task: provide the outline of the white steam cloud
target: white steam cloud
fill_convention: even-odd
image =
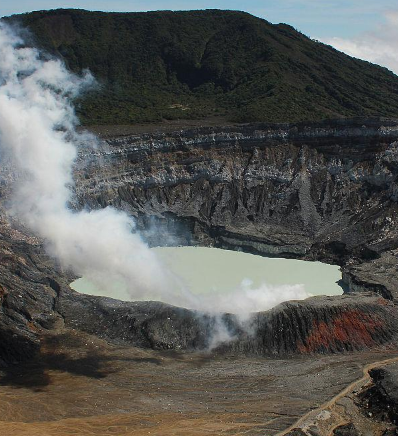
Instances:
[[[115,282],[122,283],[133,298],[141,299],[148,295],[157,295],[163,302],[209,311],[221,310],[233,312],[247,312],[265,310],[287,299],[302,299],[308,296],[301,287],[261,288],[253,291],[248,285],[228,296],[204,297],[194,296],[180,286],[179,282],[148,247],[134,230],[134,223],[127,214],[110,207],[100,210],[74,212],[68,206],[72,199],[73,169],[79,143],[88,139],[75,131],[77,120],[69,100],[94,81],[89,73],[81,77],[71,74],[59,60],[45,59],[38,50],[24,46],[23,40],[5,23],[0,22],[0,143],[2,151],[8,153],[19,175],[19,181],[14,191],[11,212],[34,232],[46,241],[48,251],[66,268],[103,288],[112,287]]]
[[[10,153],[16,167],[21,173],[21,180],[15,191],[11,211],[32,230],[46,241],[50,254],[60,260],[63,267],[98,283],[104,284],[116,280],[126,283],[138,297],[153,289],[168,289],[170,278],[154,254],[133,231],[134,224],[127,215],[112,208],[90,211],[73,212],[67,207],[72,195],[72,167],[77,154],[76,142],[83,140],[75,131],[77,121],[69,100],[92,82],[92,77],[88,74],[81,78],[68,72],[60,60],[44,60],[37,49],[23,47],[23,42],[8,25],[0,23],[0,137],[1,147]]]
[[[322,39],[322,41],[351,56],[361,59],[386,67],[396,74],[398,74],[398,11],[390,11],[385,14],[385,23],[378,26],[375,30],[363,33],[357,37],[351,38],[345,38],[335,37]]]
[[[310,296],[306,291],[304,285],[299,284],[295,285],[280,285],[276,286],[263,283],[259,287],[253,288],[251,280],[247,279],[243,281],[239,287],[231,292],[214,294],[203,294],[196,297],[196,304],[198,309],[212,312],[214,307],[219,308],[226,312],[237,314],[241,319],[245,320],[248,314],[258,311],[262,311],[267,310],[285,301],[294,300],[302,300]]]

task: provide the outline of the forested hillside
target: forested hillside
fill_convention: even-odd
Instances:
[[[363,115],[376,115],[398,117],[398,77],[386,69],[350,57],[320,43],[314,41],[285,24],[276,25],[242,12],[212,10],[183,12],[117,13],[90,12],[81,10],[53,10],[14,16],[10,19],[29,27],[37,44],[63,58],[69,68],[77,72],[87,68],[96,76],[99,85],[98,89],[87,94],[77,103],[78,113],[85,124],[124,124],[182,118],[194,119],[212,116],[222,116],[237,122],[260,121],[295,121]]]

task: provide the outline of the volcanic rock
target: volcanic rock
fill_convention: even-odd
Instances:
[[[398,364],[391,364],[384,367],[372,369],[369,373],[373,383],[371,387],[366,390],[360,395],[362,407],[365,409],[365,413],[372,416],[377,419],[384,421],[390,422],[396,426],[398,425]]]
[[[38,350],[40,337],[47,331],[65,326],[99,336],[110,341],[157,349],[203,350],[214,346],[221,352],[272,355],[342,352],[396,345],[397,311],[395,301],[397,293],[396,257],[397,249],[396,210],[397,151],[398,123],[384,119],[353,119],[294,125],[251,125],[208,128],[120,137],[108,140],[97,150],[81,150],[75,172],[77,179],[75,208],[115,206],[125,210],[136,218],[138,227],[151,245],[162,243],[214,246],[242,250],[258,254],[325,261],[341,265],[346,293],[343,297],[318,297],[298,302],[286,302],[269,311],[255,314],[243,324],[234,314],[209,315],[156,302],[121,302],[111,299],[81,295],[71,290],[68,285],[74,278],[44,254],[44,246],[25,232],[17,223],[1,222],[1,333],[5,346],[0,348],[2,364],[7,364],[26,359]],[[230,335],[228,343],[214,342],[220,322]],[[3,188],[3,196],[7,197],[7,189]]]

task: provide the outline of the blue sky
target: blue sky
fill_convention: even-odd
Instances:
[[[243,10],[274,23],[284,22],[290,24],[307,35],[332,45],[338,49],[358,58],[365,59],[386,67],[398,74],[398,0],[263,0],[212,0],[61,0],[1,0],[0,9],[0,16],[26,12],[34,10],[61,8],[79,8],[92,10],[113,11],[140,11],[169,9],[174,10],[205,9],[209,8]]]
[[[248,0],[216,1],[197,0],[106,0],[6,0],[1,2],[0,9],[0,16],[31,11],[35,10],[68,7],[109,11],[140,11],[166,9],[182,10],[211,8],[244,10],[257,16],[265,18],[273,23],[286,22],[292,25],[308,35],[316,38],[347,37],[354,37],[384,21],[384,13],[398,8],[397,0]]]

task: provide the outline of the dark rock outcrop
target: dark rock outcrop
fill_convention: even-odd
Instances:
[[[398,330],[396,325],[397,315],[394,305],[386,303],[384,299],[368,295],[355,295],[339,297],[317,297],[303,301],[283,303],[268,312],[255,314],[256,333],[247,340],[253,350],[262,350],[264,354],[319,353],[331,353],[374,348],[381,344],[391,343]],[[241,351],[246,351],[245,341],[238,341],[234,346]],[[251,351],[249,346],[247,351]]]
[[[395,430],[390,430],[391,434],[396,434],[398,427],[398,364],[394,363],[380,368],[376,368],[369,371],[372,381],[372,385],[359,395],[360,400],[360,404],[366,414],[373,417],[375,419],[393,424],[395,426]]]
[[[54,310],[55,302],[58,296],[57,290],[61,289],[56,280],[60,279],[67,287],[68,277],[61,277],[57,271],[55,265],[45,256],[43,247],[33,238],[11,227],[4,221],[0,219],[0,366],[28,359],[40,350],[39,334],[41,330],[56,328],[63,325],[62,317]]]

